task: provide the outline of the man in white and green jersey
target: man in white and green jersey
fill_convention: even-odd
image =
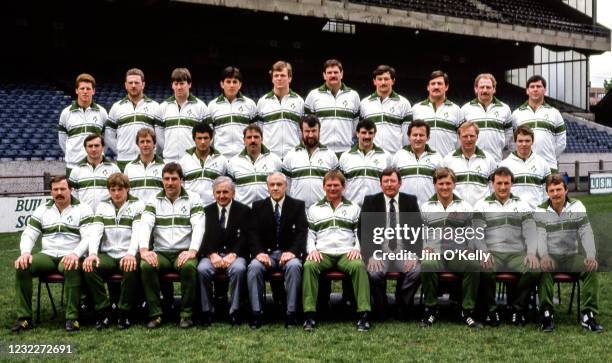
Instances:
[[[163,158],[169,162],[178,162],[187,150],[195,145],[191,137],[192,128],[198,123],[204,122],[209,123],[209,112],[205,103],[190,93],[192,82],[191,74],[187,68],[177,68],[171,73],[172,87],[174,95],[161,103],[159,109],[159,119],[161,120],[158,129],[159,138],[157,141],[159,147],[162,151]]]
[[[212,124],[215,131],[215,148],[228,159],[240,153],[244,146],[242,135],[244,130],[250,123],[254,122],[257,116],[257,107],[253,100],[243,95],[240,91],[243,79],[240,71],[237,67],[229,66],[223,70],[220,85],[222,91],[221,95],[209,102],[209,108]]]
[[[247,126],[243,131],[244,143],[243,151],[229,160],[227,173],[236,184],[236,188],[235,199],[240,202],[250,207],[254,201],[268,197],[267,182],[267,175],[275,171],[281,171],[282,163],[279,157],[269,151],[262,143],[262,129],[254,123]]]
[[[413,105],[412,110],[413,120],[419,119],[429,123],[431,130],[431,135],[429,143],[430,147],[438,152],[442,155],[446,155],[457,148],[457,136],[456,132],[459,125],[463,121],[463,116],[460,107],[446,98],[446,93],[449,87],[448,75],[442,71],[433,71],[430,77],[427,88],[429,95],[427,99]]]
[[[133,142],[136,138],[136,134],[141,128],[146,127],[153,129],[161,123],[158,117],[159,111],[159,104],[155,101],[145,96],[143,91],[145,86],[144,74],[140,69],[132,68],[126,72],[125,82],[124,85],[127,92],[127,96],[121,100],[114,103],[109,112],[105,127],[105,135],[107,146],[117,154],[117,164],[122,171],[125,169],[125,165],[136,158],[139,151],[137,145]]]
[[[95,213],[98,203],[109,196],[107,188],[107,180],[110,175],[120,171],[116,164],[105,158],[103,153],[104,145],[104,139],[99,135],[93,134],[87,136],[84,141],[84,145],[87,155],[76,167],[72,169],[69,179],[73,187],[73,195],[82,202],[88,204]]]
[[[382,172],[391,162],[391,156],[373,142],[377,131],[376,126],[371,120],[363,120],[358,123],[356,128],[358,140],[358,144],[343,153],[339,160],[339,168],[344,174],[347,180],[345,197],[361,207],[365,196],[381,192],[380,181],[380,176]]]
[[[504,166],[512,170],[514,177],[512,185],[512,193],[528,204],[534,211],[546,198],[546,193],[544,185],[547,176],[551,174],[550,168],[547,162],[541,157],[532,151],[532,147],[534,139],[534,131],[526,125],[521,125],[514,132],[516,150],[500,163],[499,166]]]
[[[306,115],[300,121],[302,139],[301,143],[287,153],[283,160],[282,172],[287,176],[288,182],[288,193],[291,197],[305,201],[306,209],[324,197],[323,184],[323,178],[326,172],[338,168],[338,159],[335,153],[319,142],[320,123],[318,119],[315,115]]]
[[[325,83],[320,87],[311,91],[308,95],[304,104],[304,110],[306,114],[315,114],[319,119],[321,123],[321,142],[333,151],[338,155],[351,148],[353,140],[354,130],[358,119],[360,100],[358,93],[347,86],[342,82],[343,76],[343,69],[342,65],[338,60],[330,59],[325,62],[323,68],[323,76]]]
[[[457,181],[455,191],[460,197],[472,205],[483,199],[490,193],[489,178],[495,170],[497,165],[490,154],[476,146],[479,131],[478,126],[470,122],[465,122],[459,127],[458,132],[461,144],[461,147],[445,156],[442,162],[442,166],[452,169],[456,176]]]
[[[156,142],[156,133],[152,130],[148,128],[144,128],[138,131],[136,142],[139,148],[140,153],[136,159],[127,164],[124,173],[128,176],[130,184],[130,193],[146,203],[152,196],[163,190],[162,177],[162,170],[165,164],[163,159],[155,154]]]
[[[470,121],[478,125],[480,131],[477,144],[478,147],[490,153],[498,164],[501,161],[503,156],[502,152],[504,148],[512,149],[512,128],[511,111],[508,105],[502,102],[494,96],[496,91],[496,79],[492,74],[484,73],[477,76],[474,83],[474,90],[477,97],[464,105],[461,110],[465,121]]]
[[[373,83],[377,90],[371,95],[361,100],[360,107],[360,113],[361,119],[367,119],[373,121],[376,125],[377,130],[374,142],[392,156],[404,145],[408,143],[406,136],[408,127],[412,119],[411,106],[409,101],[404,97],[396,93],[393,89],[396,73],[394,68],[387,65],[379,65],[373,72]]]
[[[513,126],[515,129],[519,126],[525,124],[534,130],[534,138],[533,151],[546,160],[553,173],[558,172],[558,167],[557,160],[566,148],[566,128],[565,123],[559,111],[545,102],[544,98],[546,91],[546,81],[542,76],[534,75],[527,80],[526,92],[529,98],[526,102],[513,112],[512,117]]]
[[[392,158],[391,165],[399,170],[402,180],[400,191],[417,197],[418,204],[421,205],[432,197],[435,192],[433,180],[434,170],[442,164],[442,156],[434,150],[431,149],[427,143],[429,139],[430,127],[427,123],[421,120],[413,120],[407,130],[410,144],[399,150]]]
[[[197,254],[203,241],[205,226],[205,220],[204,209],[198,194],[184,189],[181,185],[183,181],[183,174],[180,165],[176,163],[168,163],[163,170],[163,178],[164,190],[153,197],[147,202],[136,231],[139,244],[141,276],[142,283],[149,309],[149,320],[147,327],[153,330],[161,325],[162,313],[160,297],[160,273],[175,271],[180,275],[181,289],[181,307],[179,328],[188,328],[193,326],[192,313],[196,300],[197,268]],[[153,250],[148,249],[153,235]]]
[[[129,194],[129,180],[124,174],[114,173],[108,179],[108,191],[110,197],[100,202],[93,221],[94,238],[89,247],[89,255],[83,262],[83,277],[91,294],[97,316],[96,325],[97,330],[107,328],[110,324],[111,305],[106,290],[106,279],[114,274],[122,274],[121,286],[118,307],[119,314],[118,325],[119,329],[125,329],[130,327],[130,312],[137,302],[139,279],[139,274],[137,266],[138,239],[135,231],[145,204],[137,198]]]
[[[210,125],[202,123],[195,126],[192,131],[194,141],[196,146],[188,151],[181,159],[180,164],[185,175],[185,188],[199,194],[202,200],[204,206],[214,202],[212,185],[214,180],[218,177],[226,174],[227,166],[227,159],[211,146],[214,139],[214,132]]]
[[[97,104],[92,100],[95,93],[95,79],[89,74],[84,73],[77,76],[75,84],[75,92],[77,96],[77,100],[62,110],[59,121],[58,130],[58,137],[60,146],[65,155],[66,169],[67,167],[66,175],[70,176],[70,170],[86,157],[86,153],[83,144],[84,139],[91,134],[101,134],[103,131],[104,124],[108,117],[106,110],[101,106]]]
[[[261,97],[257,103],[257,111],[258,123],[263,131],[263,136],[269,149],[281,159],[286,155],[288,151],[296,147],[300,141],[299,121],[303,114],[304,102],[300,96],[289,88],[292,78],[292,67],[290,63],[282,61],[277,61],[272,67],[270,73],[274,87],[272,91]]]

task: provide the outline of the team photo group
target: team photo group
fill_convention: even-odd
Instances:
[[[496,78],[489,73],[474,75],[474,99],[461,106],[448,100],[449,76],[440,69],[432,72],[426,84],[427,99],[412,103],[394,90],[396,69],[380,64],[372,73],[373,93],[364,97],[346,85],[341,61],[329,59],[322,66],[323,85],[310,91],[305,100],[290,88],[294,71],[288,62],[278,61],[269,69],[273,89],[256,102],[242,94],[243,77],[238,67],[226,67],[218,81],[222,93],[207,104],[191,93],[192,79],[189,69],[179,67],[171,72],[172,96],[159,104],[145,95],[145,74],[137,68],[127,70],[124,81],[127,94],[107,111],[93,100],[97,83],[90,74],[80,74],[75,81],[76,100],[61,111],[58,128],[59,144],[65,154],[66,174],[52,177],[49,187],[52,199],[35,210],[21,236],[20,255],[15,262],[16,332],[32,329],[33,278],[55,273],[64,275],[65,330],[78,331],[81,301],[86,296],[95,311],[95,329],[131,327],[136,306],[146,301],[148,329],[173,321],[164,314],[162,299],[168,289],[166,274],[173,273],[180,285],[180,328],[207,327],[221,320],[215,310],[219,277],[227,279],[229,323],[236,326],[244,320],[255,330],[267,323],[266,282],[273,276],[280,280],[286,328],[301,327],[309,332],[317,327],[319,295],[329,292],[329,281],[321,278],[331,270],[344,273],[343,299],[352,299],[357,330],[369,331],[373,318],[382,322],[389,312],[387,281],[392,270],[396,280],[395,301],[397,317],[414,316],[422,328],[433,326],[439,319],[440,272],[451,271],[457,275],[459,318],[469,328],[500,325],[506,319],[497,300],[497,273],[511,271],[516,278],[507,291],[508,323],[523,327],[529,303],[537,294],[538,325],[544,332],[554,331],[553,272],[573,272],[582,279],[580,324],[585,331],[602,332],[604,328],[597,322],[599,290],[597,249],[594,234],[582,202],[568,197],[567,181],[559,172],[558,158],[566,147],[566,126],[559,111],[545,102],[546,80],[535,74],[525,84],[526,101],[514,111],[496,96]],[[474,227],[481,235],[461,242],[443,235],[423,235],[406,244],[401,238],[373,236],[375,228],[392,228],[400,225],[439,227]],[[106,285],[111,276],[121,275],[118,302],[114,313]],[[420,257],[444,254],[449,250],[465,252],[471,259],[432,259]],[[409,251],[410,258],[395,260],[379,256],[395,256],[395,251]],[[421,304],[413,303],[420,286]],[[41,238],[40,252],[32,252]],[[112,151],[115,161],[106,157]]]

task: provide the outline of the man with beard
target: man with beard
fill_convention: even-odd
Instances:
[[[314,115],[306,115],[300,121],[300,127],[302,135],[301,143],[287,153],[283,161],[282,171],[288,177],[288,193],[291,197],[305,201],[305,207],[308,208],[323,198],[324,194],[322,186],[323,177],[327,171],[337,168],[338,160],[335,153],[319,142],[320,129],[321,125],[319,119]]]

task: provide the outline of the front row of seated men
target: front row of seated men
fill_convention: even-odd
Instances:
[[[500,166],[492,176],[493,194],[472,207],[454,193],[456,178],[451,169],[437,168],[433,176],[435,195],[419,209],[415,197],[400,193],[401,177],[397,169],[387,168],[380,175],[381,193],[365,198],[363,210],[344,197],[345,179],[341,172],[331,169],[323,179],[325,197],[309,208],[306,217],[304,202],[286,196],[287,181],[282,173],[270,173],[267,181],[269,197],[254,203],[252,210],[234,199],[235,185],[228,177],[218,177],[213,184],[214,203],[204,208],[198,195],[183,188],[183,175],[180,165],[170,162],[162,170],[163,190],[145,204],[130,195],[128,177],[117,172],[107,179],[110,198],[101,202],[94,216],[90,207],[71,196],[71,188],[65,175],[51,179],[51,201],[37,208],[22,235],[20,247],[21,255],[15,262],[18,320],[13,331],[27,330],[32,326],[32,277],[58,272],[64,275],[66,299],[66,331],[79,330],[78,311],[82,285],[87,287],[97,314],[96,329],[102,329],[110,325],[110,304],[104,285],[106,277],[116,273],[122,273],[118,328],[130,327],[130,311],[136,303],[138,284],[142,284],[149,311],[148,328],[156,328],[161,324],[160,275],[174,270],[180,276],[182,301],[179,327],[192,327],[197,288],[199,283],[203,326],[210,325],[213,313],[212,292],[214,277],[219,272],[227,273],[231,293],[230,322],[238,325],[242,290],[247,290],[252,312],[251,328],[258,328],[263,324],[264,276],[272,271],[283,271],[286,294],[286,326],[297,326],[298,298],[301,287],[305,330],[314,330],[320,274],[335,267],[349,276],[355,295],[359,332],[368,330],[372,300],[376,309],[383,309],[386,302],[385,274],[393,263],[400,273],[396,293],[399,305],[411,304],[420,279],[424,296],[422,327],[431,326],[437,320],[438,272],[453,271],[462,274],[461,318],[468,327],[479,327],[474,312],[479,288],[487,296],[486,322],[495,327],[500,321],[495,302],[495,272],[512,271],[521,274],[511,293],[512,321],[517,325],[525,324],[524,313],[529,292],[538,282],[543,331],[554,330],[551,272],[566,269],[579,273],[584,282],[581,326],[596,332],[604,330],[596,320],[599,292],[593,233],[581,202],[567,199],[567,186],[559,174],[547,177],[546,188],[549,198],[534,214],[521,200],[510,194],[513,176],[509,169]],[[427,236],[412,246],[404,246],[402,240],[389,238],[381,246],[360,242],[358,236],[367,236],[371,215],[377,212],[385,218],[377,224],[389,227],[403,222],[411,225],[446,226],[469,223],[484,230],[484,237],[464,244],[448,238]],[[389,252],[408,249],[424,255],[458,248],[487,253],[488,257],[467,261],[408,258],[404,261],[378,260],[372,252],[377,247]],[[40,253],[30,254],[39,236],[43,239]],[[587,258],[579,253],[578,240],[582,243]],[[406,221],[406,213],[413,219]]]

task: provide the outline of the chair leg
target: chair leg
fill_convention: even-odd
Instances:
[[[562,304],[561,299],[560,284],[561,283],[557,282],[557,286],[558,300],[559,305],[561,305]],[[571,306],[571,301],[570,303],[570,308]],[[571,311],[571,308],[570,309]]]
[[[573,303],[575,292],[576,287],[576,283],[575,280],[572,284],[572,288],[570,296],[570,301],[568,311],[568,315],[571,315],[572,311]]]
[[[61,286],[62,286],[61,291],[61,307],[64,307],[64,284],[62,281]]]
[[[37,301],[36,316],[36,322],[37,324],[40,323],[40,314],[41,296],[41,282],[39,278],[38,280]]]
[[[52,307],[53,311],[52,320],[56,318],[57,316],[57,312],[53,297],[49,287],[48,283],[45,283],[45,284],[47,291]]]
[[[577,285],[577,321],[580,322],[581,316],[581,295],[580,280],[578,280],[574,283]]]

